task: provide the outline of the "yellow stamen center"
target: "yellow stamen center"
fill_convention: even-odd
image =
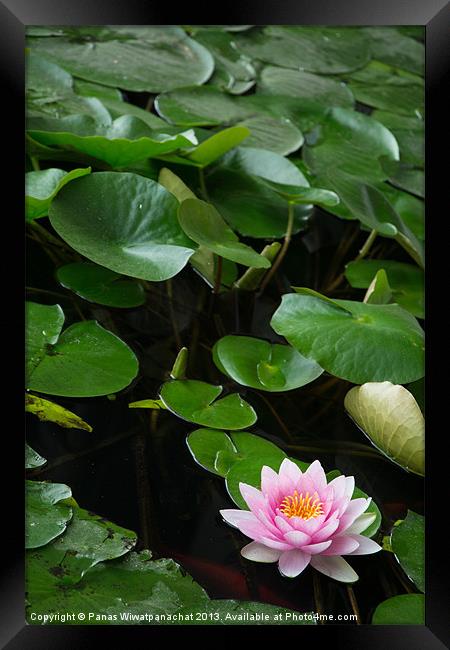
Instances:
[[[311,497],[308,491],[304,497],[303,493],[298,494],[296,489],[293,494],[285,497],[279,507],[280,511],[289,518],[296,516],[306,520],[317,517],[323,513],[323,507],[317,495],[316,491]]]

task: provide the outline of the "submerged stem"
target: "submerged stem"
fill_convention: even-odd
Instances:
[[[286,232],[284,240],[281,248],[272,266],[269,270],[267,274],[264,278],[261,283],[261,287],[259,293],[261,294],[270,281],[281,264],[287,252],[290,242],[292,234],[294,218],[294,205],[289,202],[288,205],[288,218]]]
[[[199,177],[201,193],[204,199],[204,200],[209,202],[209,197],[206,185],[204,171],[203,167],[198,167],[199,173]]]

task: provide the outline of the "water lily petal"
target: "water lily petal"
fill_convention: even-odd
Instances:
[[[294,530],[294,529],[289,520],[284,516],[280,515],[276,515],[274,520],[276,525],[278,528],[282,533],[286,533]]]
[[[307,469],[305,473],[312,479],[315,485],[315,489],[320,493],[326,488],[327,482],[326,476],[322,466],[319,460],[315,460]]]
[[[328,541],[312,544],[304,545],[302,548],[303,551],[309,554],[314,555],[326,552],[326,548],[327,550],[333,542],[329,539]]]
[[[279,476],[271,467],[267,466],[263,466],[261,472],[261,489],[262,493],[271,497],[276,494],[278,499],[279,485]]]
[[[282,554],[279,560],[278,566],[281,574],[286,577],[296,577],[303,571],[310,562],[311,556],[297,549],[287,551]]]
[[[256,511],[260,509],[265,507],[266,503],[266,499],[261,491],[250,485],[240,482],[239,485],[239,489],[243,498],[247,504],[250,510]]]
[[[260,543],[252,542],[245,546],[241,550],[241,555],[245,558],[253,561],[260,562],[269,563],[276,562],[280,558],[281,552],[274,549],[268,547]]]
[[[359,544],[354,538],[344,535],[340,537],[335,537],[332,542],[328,549],[324,551],[323,555],[328,556],[343,555],[350,554],[358,548]]]
[[[292,544],[275,540],[267,536],[263,536],[257,541],[259,541],[269,547],[281,551],[286,551],[292,549]]]
[[[288,477],[291,481],[295,483],[299,480],[302,475],[300,468],[293,462],[289,459],[285,458],[282,462],[279,469],[279,475],[280,477],[284,476]]]
[[[311,559],[311,566],[322,573],[336,580],[347,583],[351,583],[358,580],[358,576],[349,564],[340,556],[332,556],[314,555]]]
[[[303,532],[299,531],[292,531],[285,533],[284,538],[290,543],[297,547],[301,547],[306,544],[310,543],[310,536]]]
[[[222,516],[226,522],[237,528],[238,528],[243,521],[248,522],[259,523],[254,513],[249,511],[233,509],[225,509],[219,511]]]
[[[256,514],[257,519],[258,519],[275,538],[282,538],[283,534],[275,524],[271,517],[267,513],[266,511],[260,509]]]
[[[365,536],[361,535],[352,535],[351,537],[358,543],[358,547],[349,554],[356,555],[371,554],[382,550],[382,547],[377,543],[371,539]]]
[[[334,512],[328,519],[313,535],[312,540],[314,543],[324,541],[328,539],[336,530],[339,524],[338,513]]]
[[[376,518],[376,514],[372,512],[365,512],[358,517],[350,526],[345,529],[345,534],[359,534],[365,530],[374,522]]]
[[[344,513],[341,517],[337,533],[343,533],[367,508],[370,504],[371,500],[370,496],[368,499],[362,498],[358,498],[350,501]]]

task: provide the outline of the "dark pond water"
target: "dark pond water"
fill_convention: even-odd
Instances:
[[[262,565],[241,560],[239,550],[249,540],[221,520],[218,510],[233,507],[222,478],[213,476],[195,464],[186,445],[186,435],[195,427],[168,413],[128,409],[129,401],[155,397],[173,362],[180,342],[190,348],[189,376],[237,388],[232,382],[227,383],[211,362],[210,347],[224,333],[248,334],[278,340],[267,324],[279,303],[279,296],[296,284],[324,290],[337,242],[352,237],[355,227],[318,212],[306,237],[295,237],[284,265],[285,275],[259,298],[231,292],[214,298],[192,270],[187,269],[172,281],[172,305],[170,311],[166,283],[153,283],[147,305],[136,310],[109,310],[80,303],[85,318],[94,318],[107,327],[112,323],[118,334],[136,351],[140,361],[140,379],[110,402],[106,397],[80,400],[57,398],[58,403],[74,411],[93,426],[93,433],[63,429],[28,415],[27,434],[28,443],[50,461],[44,469],[31,473],[31,477],[68,484],[78,504],[138,533],[140,548],[150,548],[156,557],[173,557],[214,597],[258,600],[295,609],[337,614],[352,614],[351,595],[358,606],[363,624],[369,622],[373,610],[382,599],[413,589],[388,553],[352,558],[351,563],[361,578],[350,595],[347,587],[309,570],[293,581],[280,576],[275,565]],[[325,375],[308,386],[285,394],[261,394],[239,387],[239,391],[258,412],[258,424],[250,430],[275,442],[290,454],[308,462],[318,457],[327,471],[336,468],[355,477],[357,485],[374,498],[383,513],[382,533],[389,530],[393,522],[406,514],[407,508],[423,512],[423,481],[379,456],[343,410],[343,398],[350,385]],[[69,320],[80,320],[71,297],[53,279],[54,265],[32,241],[28,252],[29,286],[62,295],[30,291],[28,299],[49,304],[60,302]],[[351,259],[366,236],[364,232],[353,238],[346,259]],[[341,297],[360,298],[344,284]],[[402,253],[395,249],[393,259],[403,260]]]

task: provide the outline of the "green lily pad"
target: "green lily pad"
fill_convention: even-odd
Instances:
[[[295,186],[297,188],[309,188],[309,182],[300,170],[289,160],[275,153],[260,149],[239,147],[225,156],[207,178],[209,196],[211,201],[229,224],[242,235],[258,238],[272,238],[283,237],[286,233],[288,214],[288,205],[286,200],[277,192],[266,181]],[[311,204],[294,206],[294,217],[293,232],[297,233],[304,228],[311,213]]]
[[[404,594],[389,598],[378,605],[372,617],[372,624],[377,625],[409,625],[413,626],[420,625],[425,625],[425,598],[423,594]]]
[[[73,114],[86,114],[103,123],[109,123],[111,119],[108,111],[100,100],[94,96],[85,97],[77,95],[74,91],[72,76],[64,69],[33,51],[28,51],[26,58],[26,85],[27,117],[48,117],[59,118]]]
[[[205,46],[214,57],[215,65],[214,72],[208,83],[215,85],[228,92],[234,94],[240,94],[250,89],[255,82],[256,73],[254,68],[251,63],[249,58],[239,53],[234,45],[232,36],[223,30],[200,30],[195,33],[195,40]]]
[[[190,241],[182,231],[177,218],[178,202],[167,190],[156,182],[133,173],[99,172],[68,184],[53,202],[49,214],[51,224],[61,237],[78,252],[92,261],[120,274],[152,281],[161,281],[174,276],[185,266],[193,251]]]
[[[304,107],[314,108],[318,104],[320,108],[324,105],[341,106],[353,109],[354,101],[352,93],[344,83],[329,77],[312,74],[308,72],[272,66],[267,66],[261,71],[258,86],[258,92],[265,94],[270,94],[298,98]]]
[[[216,431],[209,429],[198,429],[189,434],[186,441],[189,449],[195,461],[201,466],[209,471],[226,479],[226,486],[231,498],[240,508],[247,509],[247,505],[243,499],[239,489],[239,483],[243,482],[260,489],[261,468],[266,465],[278,472],[281,463],[287,456],[281,449],[261,436],[242,431],[227,434],[223,431]],[[378,530],[381,523],[381,513],[373,500],[366,511],[375,513],[375,520],[363,534],[371,538]],[[355,486],[352,498],[367,498],[367,494]],[[310,464],[294,458],[290,458],[304,472]],[[328,482],[340,474],[339,470],[334,470],[326,475]]]
[[[283,296],[281,304],[270,321],[272,328],[305,356],[313,359],[329,373],[357,384],[372,382],[391,381],[395,383],[406,383],[421,378],[424,374],[424,333],[414,317],[397,305],[372,305],[346,300],[327,301],[312,295],[288,294]]]
[[[55,539],[43,548],[30,554],[28,559],[30,574],[27,580],[46,583],[48,588],[52,587],[56,596],[58,589],[74,585],[80,581],[87,571],[100,562],[117,558],[125,554],[133,548],[137,540],[136,534],[84,509],[74,507],[73,516],[64,534]]]
[[[100,563],[90,569],[76,585],[58,585],[54,589],[54,578],[47,570],[41,555],[34,553],[29,555],[27,571],[27,591],[28,619],[31,624],[40,622],[31,618],[30,613],[51,615],[64,611],[75,613],[75,620],[66,620],[64,624],[99,625],[129,625],[133,623],[149,624],[168,621],[160,615],[174,614],[184,607],[195,607],[201,612],[204,605],[209,600],[204,590],[171,559],[151,560],[151,553],[145,550],[140,553],[131,552],[122,558]],[[50,624],[62,624],[56,617],[46,620]],[[82,618],[77,614],[86,614]]]
[[[25,533],[25,546],[29,549],[43,546],[58,536],[66,529],[67,523],[72,518],[72,509],[61,501],[71,496],[71,491],[69,487],[63,484],[32,481],[26,481],[26,510]]]
[[[270,105],[270,98],[254,95],[240,97],[231,95],[212,86],[188,87],[159,95],[155,100],[155,107],[159,115],[170,123],[185,127],[214,126],[241,126],[250,129],[250,134],[243,145],[246,146],[274,151],[279,154],[286,155],[298,149],[303,144],[303,135],[287,115],[282,115]]]
[[[25,411],[32,413],[38,417],[42,421],[48,421],[53,422],[65,428],[74,428],[87,431],[92,433],[92,427],[83,420],[77,415],[66,409],[58,404],[34,395],[27,393],[25,399]]]
[[[336,74],[356,69],[366,64],[369,59],[369,52],[368,39],[357,27],[311,26],[287,26],[269,25],[258,31],[243,35],[237,34],[234,39],[239,50],[253,58],[284,67],[304,70],[324,74]]]
[[[370,39],[369,44],[370,51],[373,58],[386,64],[391,65],[418,75],[423,75],[425,63],[425,54],[424,45],[416,40],[405,35],[397,28],[390,26],[386,27],[367,27],[362,30],[365,35]]]
[[[137,282],[128,279],[115,272],[92,263],[80,262],[75,262],[59,268],[56,274],[58,280],[62,286],[73,291],[78,295],[85,299],[98,304],[114,307],[130,308],[139,306],[145,303],[145,294],[143,286]]]
[[[27,444],[25,444],[25,469],[34,469],[43,465],[48,461],[44,458],[33,449]]]
[[[250,135],[250,130],[242,126],[235,126],[220,131],[198,145],[192,153],[187,154],[188,158],[202,167],[209,165],[215,160],[219,158],[231,149],[237,146]]]
[[[197,142],[192,131],[172,135],[151,130],[143,121],[132,115],[124,115],[115,119],[110,125],[99,124],[92,117],[85,115],[72,115],[61,119],[45,118],[29,118],[27,126],[29,135],[35,140],[43,145],[70,150],[74,150],[105,162],[112,167],[123,167],[145,159],[160,156],[184,148],[192,148]]]
[[[216,342],[213,348],[213,359],[217,367],[236,382],[253,388],[272,392],[292,390],[311,382],[321,375],[323,370],[317,363],[304,357],[293,348],[284,345],[272,344],[260,339],[244,336],[234,336],[228,335]]]
[[[194,459],[200,466],[217,475],[224,477],[232,463],[239,458],[237,451],[229,435],[222,431],[202,428],[194,431],[189,434],[186,440],[188,448]],[[227,467],[217,468],[216,463],[218,456],[229,458],[229,463]]]
[[[395,161],[399,160],[399,149],[398,144],[391,132],[383,125],[370,116],[344,108],[338,107],[329,109],[326,118],[321,122],[318,141],[305,147],[304,156],[305,160],[314,172],[319,175],[323,174],[331,178],[336,170],[360,179],[379,181],[385,180],[388,174],[380,163],[380,158]]]
[[[359,288],[367,288],[375,275],[380,269],[384,269],[386,273],[391,288],[394,301],[418,318],[424,318],[424,274],[422,270],[416,266],[400,262],[389,260],[362,260],[355,262],[350,262],[346,267],[345,275],[352,287]]]
[[[27,388],[43,393],[72,397],[86,397],[110,394],[121,390],[133,380],[138,370],[138,362],[134,353],[121,339],[102,327],[95,321],[83,321],[72,325],[61,334],[64,315],[59,305],[47,306],[28,302],[27,307],[26,350]],[[55,330],[55,315],[59,319]]]
[[[203,245],[200,245],[191,257],[189,261],[196,271],[203,277],[210,287],[214,287],[217,274],[217,258],[209,248]],[[197,198],[196,196],[184,182],[168,168],[162,168],[159,173],[158,182],[162,185],[181,203],[188,198]],[[222,259],[222,268],[220,292],[228,290],[237,277],[237,267],[235,263],[230,260]]]
[[[91,173],[91,167],[87,168],[80,168],[67,172],[56,168],[52,168],[41,171],[36,171],[28,172],[25,176],[26,198],[25,196],[26,218],[29,221],[48,215],[49,207],[53,199],[62,188],[65,185],[74,179]]]
[[[176,380],[167,382],[163,385],[160,391],[160,397],[166,407],[176,415],[188,421],[204,426],[219,429],[241,429],[253,425],[257,419],[256,413],[251,406],[236,393],[231,394],[221,399],[217,400],[222,391],[222,387],[195,380]]]
[[[264,178],[264,183],[276,192],[287,201],[293,204],[315,204],[327,207],[332,207],[339,204],[340,200],[336,193],[325,189],[313,187],[301,187],[281,184],[265,179]]]
[[[420,591],[425,592],[425,559],[424,555],[425,533],[425,521],[424,517],[412,511],[408,510],[407,517],[394,527],[391,534],[391,543],[392,549],[403,569]]]
[[[194,241],[224,258],[250,267],[261,268],[269,268],[271,265],[269,260],[257,253],[250,247],[241,243],[236,235],[227,225],[213,205],[197,199],[188,198],[180,204],[178,212],[179,221],[185,233]]]
[[[72,74],[86,80],[131,91],[157,93],[190,84],[202,84],[209,78],[214,68],[214,59],[206,48],[187,36],[183,30],[177,27],[139,26],[118,25],[101,29],[80,27],[71,28],[70,32],[60,36],[36,38],[31,36],[26,43],[34,51],[40,53],[61,66]]]
[[[346,395],[344,404],[346,409],[352,418],[378,449],[395,462],[407,470],[423,476],[425,472],[425,433],[424,418],[416,401],[413,396],[405,387],[386,382],[370,382],[360,386],[352,388]]]

